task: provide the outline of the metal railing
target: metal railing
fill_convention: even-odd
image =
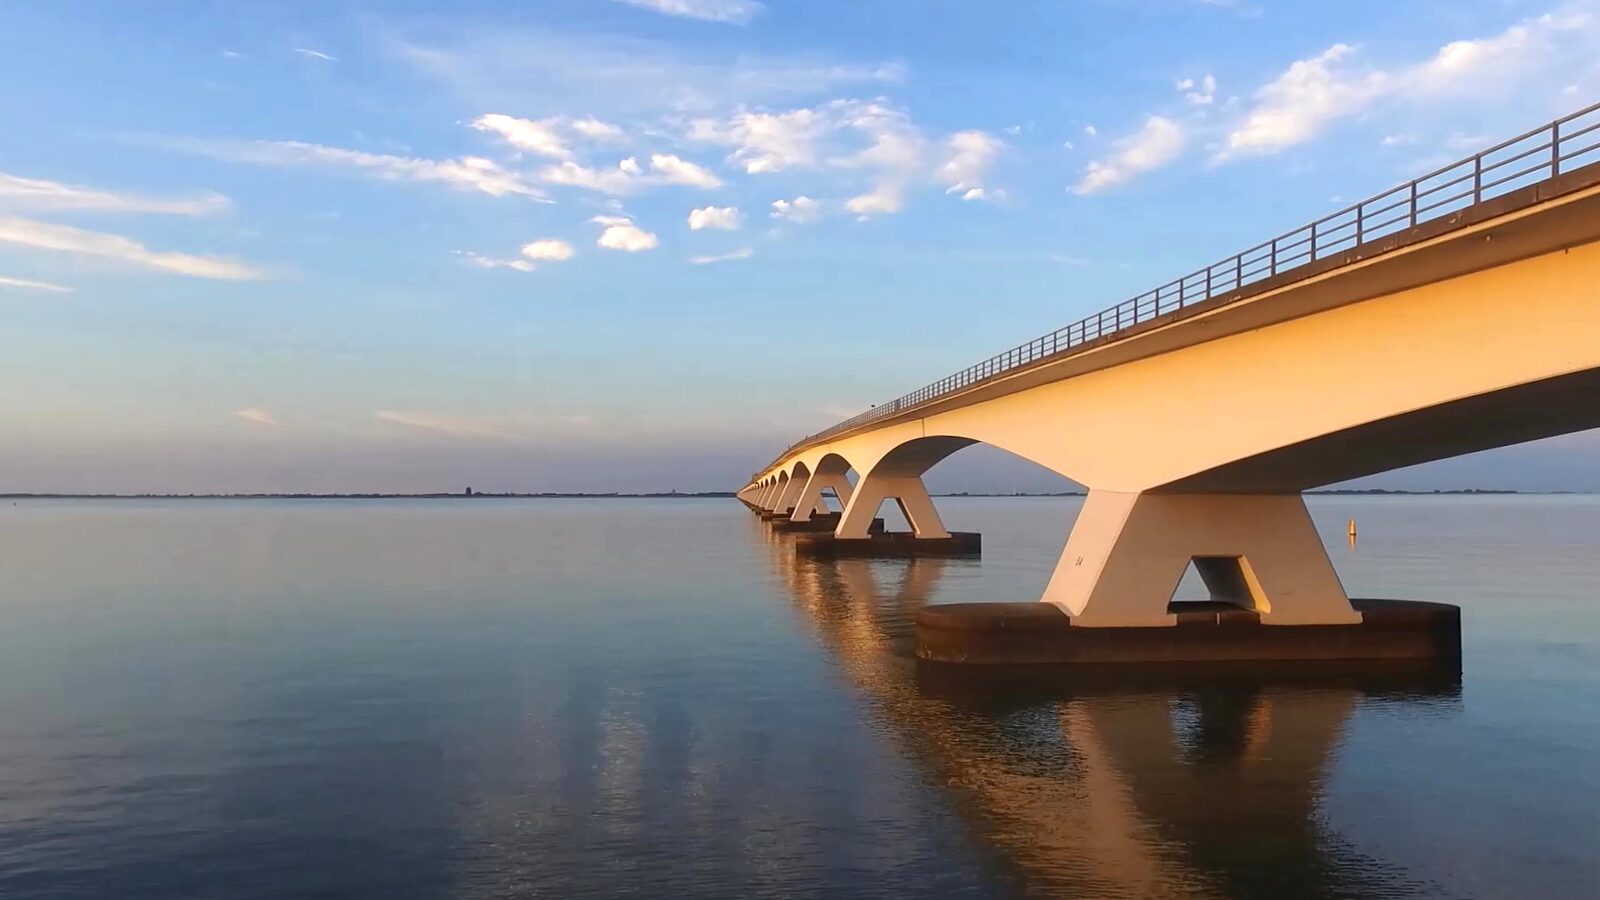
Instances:
[[[1457,212],[1590,163],[1600,162],[1600,107],[1597,103],[1348,207],[995,356],[795,442],[784,454],[804,445],[922,405],[994,377],[1123,332],[1131,327],[1286,273],[1328,257]]]

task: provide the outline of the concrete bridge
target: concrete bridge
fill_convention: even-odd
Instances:
[[[829,512],[829,495],[840,505],[832,542],[870,542],[869,524],[887,499],[897,502],[917,539],[935,542],[950,536],[921,476],[948,455],[978,442],[1000,447],[1086,486],[1088,496],[1042,599],[1068,613],[1074,626],[1163,626],[1179,621],[1168,605],[1184,569],[1193,561],[1215,600],[1245,608],[1266,625],[1331,625],[1361,623],[1311,523],[1302,491],[1392,469],[1600,426],[1600,108],[1597,104],[1335,213],[800,440],[759,471],[738,495],[753,507],[800,523]]]

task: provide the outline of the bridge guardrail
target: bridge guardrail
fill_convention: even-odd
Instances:
[[[1599,102],[1359,202],[995,356],[797,441],[783,455],[805,444],[923,405],[982,381],[1124,331],[1136,325],[1286,273],[1369,242],[1453,214],[1600,159],[1600,106]]]

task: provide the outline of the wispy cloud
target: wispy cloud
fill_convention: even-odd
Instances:
[[[587,189],[615,196],[627,195],[649,188],[670,185],[688,186],[704,189],[715,189],[722,185],[721,180],[704,167],[674,155],[657,153],[650,156],[648,173],[635,157],[628,157],[618,162],[613,168],[601,169],[592,168],[570,160],[548,166],[539,171],[539,177],[546,183]]]
[[[883,100],[836,99],[813,107],[774,112],[742,110],[724,118],[699,118],[692,120],[685,136],[692,141],[729,147],[727,162],[755,176],[795,169],[830,171],[853,183],[847,189],[856,192],[845,203],[845,208],[862,218],[901,211],[913,186],[933,183],[973,201],[991,196],[984,183],[988,172],[1006,145],[993,135],[977,130],[959,131],[940,140],[928,137],[905,110]]]
[[[118,235],[91,231],[17,217],[0,217],[0,243],[10,243],[34,248],[109,259],[149,269],[171,272],[192,277],[229,281],[263,280],[268,276],[264,271],[251,265],[229,258],[154,251],[133,239]]]
[[[524,244],[519,251],[521,258],[503,259],[486,256],[470,251],[454,251],[468,263],[486,269],[505,268],[523,272],[533,272],[536,268],[535,262],[561,262],[572,258],[576,254],[571,245],[559,239],[541,239]]]
[[[589,140],[610,143],[622,142],[626,137],[626,132],[619,126],[599,120],[591,116],[585,118],[572,120],[567,124],[571,129]]]
[[[524,259],[502,259],[485,256],[472,251],[458,250],[454,252],[468,263],[479,268],[490,269],[505,268],[523,272],[533,272],[536,267],[532,262]]]
[[[74,293],[74,288],[47,282],[0,276],[0,288],[11,288],[61,293]]]
[[[509,436],[505,429],[482,417],[453,416],[424,412],[392,410],[380,410],[373,414],[378,420],[415,429],[454,436],[503,438]]]
[[[739,24],[745,24],[764,9],[763,4],[754,0],[616,0],[616,2],[670,16],[689,18],[706,21]]]
[[[1192,105],[1201,106],[1211,105],[1215,99],[1217,83],[1213,74],[1206,74],[1201,79],[1187,78],[1179,80],[1176,84],[1176,89],[1183,93],[1184,99]]]
[[[946,185],[946,193],[959,193],[965,201],[986,199],[989,195],[984,183],[988,171],[1005,145],[1002,141],[982,131],[971,130],[955,133],[946,142],[948,155],[937,175]]]
[[[286,167],[307,167],[349,171],[380,180],[444,184],[459,189],[475,191],[494,196],[521,196],[542,201],[547,199],[543,190],[519,173],[507,169],[488,159],[472,157],[439,160],[372,153],[296,141],[201,139],[162,139],[161,144],[173,149],[226,161]]]
[[[753,248],[743,247],[724,254],[712,255],[702,255],[690,257],[689,262],[695,265],[704,265],[730,261],[749,259],[754,255]]]
[[[718,114],[735,107],[787,102],[853,86],[894,84],[904,80],[906,68],[896,61],[843,61],[815,54],[755,54],[742,50],[689,52],[679,45],[622,35],[547,29],[460,25],[431,33],[426,43],[396,37],[389,46],[415,68],[456,88],[475,109],[527,109],[531,98],[559,98],[566,109],[548,107],[537,112],[546,116],[576,109],[613,121],[640,118],[656,120],[664,116]]]
[[[0,208],[45,210],[167,214],[189,216],[205,216],[228,211],[231,205],[228,198],[220,194],[209,192],[181,198],[155,198],[0,173]]]
[[[593,425],[592,417],[584,415],[541,415],[522,413],[464,414],[414,410],[379,410],[372,415],[379,421],[420,431],[460,438],[487,438],[499,440],[530,440],[551,435],[585,431]]]
[[[280,423],[275,416],[268,411],[258,407],[246,407],[234,411],[233,415],[238,418],[259,425],[277,427]]]
[[[1089,163],[1080,182],[1072,190],[1079,195],[1091,194],[1123,184],[1138,175],[1164,166],[1176,159],[1181,153],[1186,141],[1184,130],[1176,121],[1160,116],[1150,116],[1138,131],[1113,143],[1111,154]]]
[[[293,48],[293,52],[306,57],[329,62],[338,62],[337,58],[328,54],[314,49],[297,47]]]
[[[497,113],[481,115],[471,123],[474,129],[497,134],[517,149],[525,150],[544,156],[559,159],[569,158],[573,153],[557,132],[555,120],[536,121]]]

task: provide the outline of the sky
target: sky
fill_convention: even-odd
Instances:
[[[0,491],[75,492],[732,490],[794,439],[1356,200],[1600,99],[1600,0],[1304,3],[1242,0],[581,0],[338,3],[12,0],[0,6]],[[1599,440],[1587,433],[1389,474],[1363,484],[1418,488],[1600,489]],[[981,447],[959,454],[929,475],[935,488],[973,491],[1058,489],[1056,477]]]

